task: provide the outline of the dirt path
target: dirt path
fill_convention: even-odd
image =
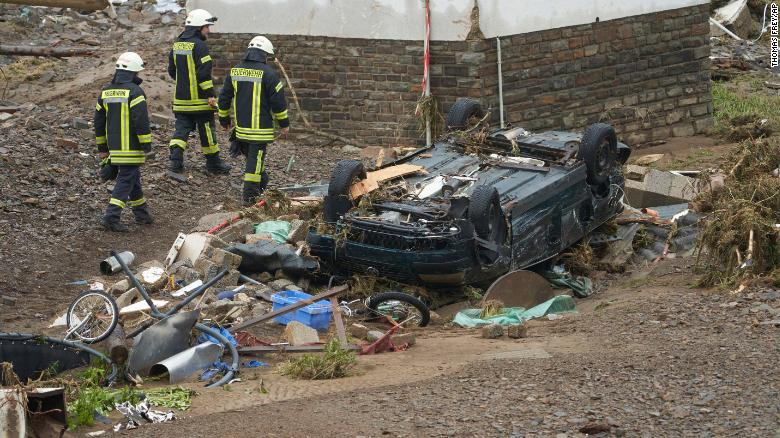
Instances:
[[[777,307],[780,301],[772,296],[733,297],[728,293],[689,289],[689,276],[678,272],[680,261],[668,261],[657,267],[650,280],[640,283],[630,278],[621,279],[607,291],[578,302],[580,313],[551,321],[532,321],[529,338],[513,341],[506,339],[489,341],[477,338],[473,331],[435,332],[419,339],[417,345],[407,352],[361,358],[362,375],[340,380],[320,382],[294,382],[270,373],[262,378],[270,394],[260,395],[258,379],[235,384],[228,396],[224,390],[208,390],[196,399],[193,410],[175,423],[150,426],[131,432],[135,436],[212,436],[215,429],[223,436],[246,436],[251,433],[267,436],[320,436],[324,434],[358,436],[580,436],[579,429],[591,422],[611,424],[614,436],[780,436],[780,382],[775,371],[780,352],[779,333],[776,327],[754,324],[762,303]]]

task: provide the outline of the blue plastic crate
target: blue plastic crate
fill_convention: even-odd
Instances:
[[[325,300],[321,300],[292,312],[274,318],[275,322],[285,325],[292,321],[297,321],[318,330],[325,330],[329,327],[332,314],[331,305],[329,301]],[[272,295],[273,306],[271,310],[275,311],[288,306],[304,299],[309,299],[313,296],[300,291],[287,290],[279,292]]]

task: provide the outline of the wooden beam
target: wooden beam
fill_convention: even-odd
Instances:
[[[91,11],[104,9],[109,6],[108,0],[0,0],[0,3],[17,4],[21,5],[40,6],[64,8],[70,8],[78,10]]]
[[[293,346],[286,345],[270,346],[258,346],[246,347],[238,349],[238,352],[242,354],[278,352],[317,352],[324,351],[325,345],[315,345]],[[349,350],[360,350],[362,347],[352,344],[342,345],[342,348]]]
[[[298,301],[288,306],[245,321],[237,325],[230,328],[230,330],[234,332],[269,320],[274,318],[291,312],[321,300],[325,300],[345,292],[349,286],[343,285],[332,289],[328,290],[308,299]]]
[[[330,299],[332,310],[334,322],[336,329],[337,337],[341,345],[347,345],[348,341],[346,335],[344,323],[342,317],[342,313],[338,301],[336,297],[331,297]]]
[[[426,173],[424,167],[410,164],[401,164],[388,167],[372,172],[368,172],[366,178],[354,184],[350,190],[350,195],[355,199],[360,196],[367,194],[379,188],[380,183],[390,180],[419,172]]]
[[[28,46],[6,45],[0,44],[0,55],[33,56],[60,57],[87,56],[95,56],[95,48],[66,48],[39,46]]]

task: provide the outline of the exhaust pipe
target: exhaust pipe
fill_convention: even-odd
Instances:
[[[119,253],[115,256],[110,257],[104,260],[100,264],[100,271],[105,275],[111,275],[118,272],[122,270],[122,266],[116,258],[119,257],[126,265],[130,265],[134,260],[135,256],[132,252],[127,251]]]

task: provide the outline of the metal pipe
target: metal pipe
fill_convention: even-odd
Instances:
[[[233,344],[218,331],[201,323],[196,323],[195,328],[200,331],[210,335],[218,340],[230,350],[232,361],[230,370],[218,381],[210,385],[205,386],[208,388],[218,387],[230,382],[239,368],[239,356],[237,350]]]
[[[738,41],[740,41],[743,39],[728,29],[723,25],[717,21],[712,18],[709,18],[709,22],[717,27],[725,33],[732,37],[733,38]]]
[[[121,258],[128,265],[133,263],[135,256],[132,252],[128,251],[124,251],[116,256],[112,256],[103,260],[100,264],[100,271],[105,275],[111,275],[120,271],[122,266],[118,263],[117,259]]]
[[[116,251],[112,250],[110,255],[114,256],[124,272],[128,277],[133,285],[139,292],[150,307],[151,316],[158,319],[168,316],[165,314],[160,312],[146,290],[134,275],[125,262],[120,256],[119,258]]]
[[[503,130],[505,127],[504,109],[503,92],[503,83],[502,66],[502,62],[501,41],[499,37],[496,37],[497,47],[497,59],[498,81],[499,103],[500,126]]]
[[[223,269],[210,280],[206,283],[201,286],[195,291],[178,304],[165,313],[168,316],[176,313],[177,312],[196,298],[201,295],[209,288],[215,284],[225,276],[229,272],[228,269]]]

